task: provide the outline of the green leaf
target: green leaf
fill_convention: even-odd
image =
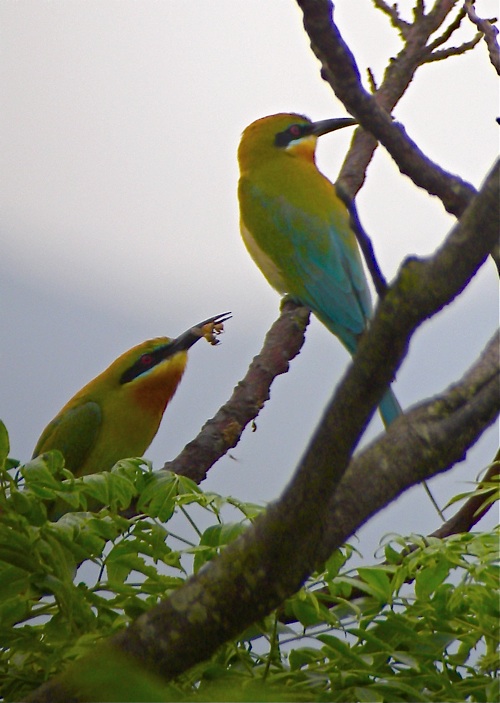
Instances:
[[[81,479],[85,488],[85,493],[93,498],[105,506],[109,506],[113,510],[128,508],[132,500],[137,494],[137,490],[134,484],[127,475],[125,475],[118,471],[114,472],[112,471],[86,475]]]
[[[427,600],[436,590],[439,585],[444,582],[450,571],[450,564],[444,555],[440,555],[417,573],[415,579],[415,592],[418,598],[422,600]]]
[[[161,474],[153,475],[141,493],[138,503],[138,508],[141,512],[145,512],[152,517],[157,517],[163,522],[167,522],[172,516],[175,510],[176,504],[175,499],[178,494],[178,484],[174,476],[171,472],[162,472]]]
[[[5,425],[1,419],[0,422],[0,469],[3,469],[4,467],[10,451],[10,447],[9,436]]]
[[[374,687],[365,688],[356,686],[354,689],[356,700],[360,703],[382,703],[385,699],[383,694],[374,690]]]
[[[60,483],[55,477],[64,467],[64,456],[57,450],[52,450],[36,457],[29,462],[23,465],[20,470],[30,488],[33,490],[46,488],[55,489],[60,489]],[[53,497],[53,492],[48,492],[46,497]]]
[[[291,600],[292,612],[299,622],[305,627],[309,627],[317,624],[322,621],[317,601],[310,598],[303,600],[299,598],[295,598]]]
[[[337,637],[331,635],[321,634],[316,638],[327,646],[322,650],[329,656],[334,652],[341,654],[343,660],[349,661],[358,666],[363,670],[368,667],[367,666],[366,662],[361,655],[360,657],[356,652],[349,644]]]
[[[289,663],[292,670],[296,670],[315,662],[322,657],[321,651],[311,648],[303,647],[291,651],[289,655]]]
[[[378,598],[380,601],[390,603],[392,596],[391,580],[388,575],[393,571],[392,567],[387,567],[381,566],[379,567],[358,567],[358,573],[362,580],[371,587],[371,595]]]
[[[401,553],[394,549],[390,543],[385,545],[384,549],[384,553],[386,561],[391,564],[398,565],[401,563],[402,556]]]
[[[346,556],[342,550],[336,548],[327,561],[325,565],[325,580],[331,580],[337,576],[340,570],[344,565],[346,561]]]

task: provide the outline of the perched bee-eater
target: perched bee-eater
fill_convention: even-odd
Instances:
[[[356,123],[352,118],[343,118],[314,122],[299,114],[276,114],[256,120],[244,130],[238,152],[240,170],[239,195],[241,233],[248,251],[270,284],[281,294],[289,294],[293,299],[310,308],[332,333],[336,335],[352,355],[372,313],[371,299],[356,238],[351,228],[348,210],[337,194],[334,186],[318,169],[315,162],[315,149],[318,136]],[[389,425],[401,412],[401,408],[390,388],[380,402],[380,411],[385,424]]]
[[[213,344],[217,343],[215,335],[222,331],[224,322],[230,317],[229,312],[208,319],[191,328],[175,339],[163,337],[146,341],[124,353],[105,370],[75,394],[44,430],[34,450],[33,458],[51,449],[57,449],[64,455],[66,467],[77,477],[111,469],[118,460],[129,457],[142,456],[151,443],[158,430],[165,408],[173,396],[182,377],[187,361],[187,350],[203,336]]]

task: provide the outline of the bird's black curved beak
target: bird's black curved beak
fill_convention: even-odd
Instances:
[[[213,344],[217,344],[216,335],[221,332],[223,323],[232,317],[231,313],[227,312],[207,319],[195,325],[170,342],[168,346],[170,354],[180,351],[187,350],[203,337]]]
[[[357,121],[352,118],[333,118],[312,123],[312,134],[316,136],[320,136],[330,132],[350,126],[354,126],[358,124]]]

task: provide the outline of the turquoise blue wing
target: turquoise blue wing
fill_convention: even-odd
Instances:
[[[362,333],[371,314],[371,299],[356,240],[348,225],[348,215],[343,205],[336,211],[331,212],[326,219],[293,206],[284,196],[270,197],[254,185],[248,184],[246,196],[252,199],[252,208],[248,210],[250,222],[246,222],[245,212],[242,208],[242,218],[259,245],[278,267],[287,283],[291,295],[312,309],[325,325],[341,340],[352,354],[356,350],[358,336]]]
[[[102,411],[96,402],[90,401],[71,409],[64,410],[46,427],[37,443],[33,453],[33,457],[53,449],[59,449],[65,458],[65,464],[76,476],[84,464],[96,442],[102,423]]]

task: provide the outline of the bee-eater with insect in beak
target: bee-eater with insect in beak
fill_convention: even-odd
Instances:
[[[318,169],[315,162],[315,150],[318,137],[338,129],[357,124],[351,117],[313,122],[301,115],[283,113],[262,118],[252,123],[244,130],[238,150],[240,177],[238,190],[241,232],[248,251],[270,284],[281,294],[289,294],[293,299],[310,308],[332,333],[336,335],[353,356],[372,313],[371,299],[356,238],[350,226],[349,212],[337,194],[334,186]],[[381,401],[379,409],[385,424],[390,424],[402,411],[390,387]]]
[[[175,392],[184,372],[187,361],[187,350],[203,337],[213,344],[217,344],[216,335],[222,331],[224,322],[231,316],[228,312],[208,319],[194,326],[175,339],[164,337],[148,340],[124,353],[105,370],[75,394],[44,430],[35,447],[33,458],[52,449],[60,450],[65,459],[65,466],[77,477],[111,469],[118,460],[130,457],[142,456],[151,443],[157,432],[165,410]]]

